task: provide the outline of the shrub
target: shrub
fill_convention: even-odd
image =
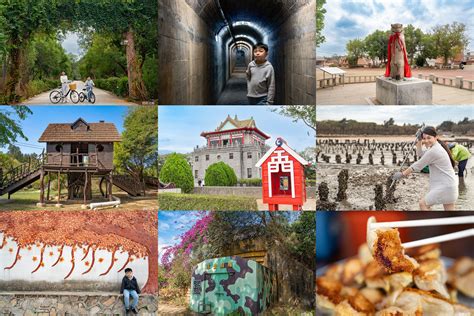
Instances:
[[[60,85],[59,81],[46,79],[42,80],[36,79],[38,80],[33,80],[29,82],[26,88],[26,97],[29,98],[39,94],[46,91],[56,88]]]
[[[191,168],[186,159],[184,155],[173,153],[167,157],[161,169],[159,176],[160,180],[166,183],[173,183],[185,193],[191,192],[194,187],[194,182]]]
[[[262,186],[262,179],[255,178],[251,178],[249,179],[239,179],[238,182],[239,185],[242,186],[244,185],[250,187],[258,187]]]
[[[316,185],[316,180],[314,179],[306,179],[306,186],[309,187],[315,187]]]
[[[168,193],[160,193],[158,197],[160,210],[205,210],[218,211],[257,210],[257,203],[255,198],[235,196],[213,195],[184,194]]]
[[[97,88],[103,89],[111,92],[118,96],[125,97],[129,96],[128,95],[128,78],[126,77],[109,77],[111,78],[103,79],[95,79],[94,82]]]
[[[205,186],[233,186],[237,184],[237,178],[233,169],[228,165],[223,162],[219,162],[210,165],[206,170],[205,179]]]

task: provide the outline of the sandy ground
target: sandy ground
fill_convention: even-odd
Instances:
[[[338,186],[337,174],[343,169],[349,169],[349,185],[346,193],[348,197],[346,201],[343,201],[338,204],[338,210],[373,210],[375,197],[374,188],[377,183],[385,183],[387,178],[395,171],[400,169],[398,167],[384,166],[377,166],[345,164],[335,164],[319,163],[317,167],[317,180],[318,186],[323,180],[327,183],[330,191],[329,196],[331,202],[334,202],[337,194]],[[429,188],[429,174],[415,173],[397,183],[395,194],[396,202],[392,204],[387,204],[386,210],[419,210],[418,200],[428,192]],[[464,182],[459,184],[459,196],[456,206],[456,210],[471,210],[474,206],[474,169],[471,160],[468,166],[468,174]],[[442,205],[437,205],[432,208],[434,210],[442,210]]]
[[[190,312],[187,308],[178,306],[170,305],[165,303],[159,302],[158,307],[158,315],[197,315],[196,313]]]

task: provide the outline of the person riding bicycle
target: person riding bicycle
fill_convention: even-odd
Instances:
[[[95,85],[91,77],[87,77],[87,79],[85,83],[85,85],[87,92],[87,97],[89,102],[91,102],[92,92],[93,88]]]
[[[68,82],[69,84],[68,78],[65,72],[63,71],[61,74],[60,78],[61,86],[61,90],[64,97],[68,92]],[[67,101],[67,99],[65,97],[63,100],[63,103],[66,103]]]

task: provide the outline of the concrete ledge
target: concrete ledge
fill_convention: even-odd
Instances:
[[[96,293],[92,292],[0,292],[0,313],[8,315],[109,315],[125,315],[124,311],[123,296],[116,293],[98,292]],[[145,316],[157,315],[157,296],[145,294],[140,296],[139,303],[139,314]]]
[[[237,186],[233,187],[217,186],[206,186],[202,187],[195,187],[192,192],[196,194],[211,195],[225,195],[244,196],[258,198],[262,198],[262,187],[241,187]],[[311,198],[316,196],[316,187],[307,187],[307,197]]]
[[[433,103],[432,94],[432,81],[416,78],[412,78],[399,81],[393,80],[383,77],[377,77],[376,82],[376,98],[381,104],[388,105],[430,105]]]

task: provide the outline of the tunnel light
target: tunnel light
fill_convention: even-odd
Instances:
[[[215,35],[215,41],[218,42],[219,40],[219,39],[218,35]]]
[[[236,21],[238,22],[233,22],[232,25],[233,27],[240,26],[248,26],[258,31],[262,36],[263,38],[263,35],[269,33],[268,31],[269,30],[264,27],[263,27],[256,23],[248,21]]]

